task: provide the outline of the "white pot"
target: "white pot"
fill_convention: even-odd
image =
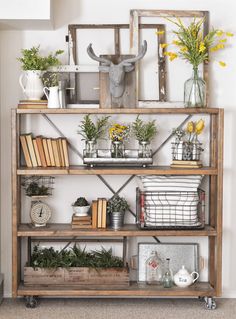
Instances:
[[[59,93],[59,87],[57,86],[53,86],[55,87],[45,87],[43,88],[43,92],[44,92],[48,100],[48,108],[60,108]]]
[[[199,274],[196,272],[195,271],[190,274],[185,268],[185,266],[181,266],[183,267],[174,275],[174,281],[177,286],[183,288],[187,287],[191,285],[199,278]],[[195,273],[196,277],[194,279],[194,275]]]
[[[20,75],[19,82],[20,85],[26,98],[30,100],[40,100],[44,94],[43,89],[42,77],[43,71],[37,70],[29,70],[31,71],[26,71]]]
[[[90,206],[72,206],[74,211],[75,216],[81,217],[84,216],[88,216],[88,212],[90,208]]]

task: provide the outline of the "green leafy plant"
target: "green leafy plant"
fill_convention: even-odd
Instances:
[[[132,127],[132,131],[136,139],[140,142],[149,142],[154,138],[157,133],[157,129],[155,123],[156,121],[154,120],[146,122],[145,122],[138,117],[140,116],[137,116],[135,121],[133,122]]]
[[[109,116],[105,116],[99,119],[98,118],[95,124],[91,119],[89,114],[88,114],[86,115],[85,115],[79,126],[80,130],[78,132],[83,138],[83,140],[91,141],[94,140],[95,142],[103,136],[106,130],[108,123]]]
[[[43,85],[49,88],[50,87],[58,86],[59,84],[59,74],[57,73],[51,72],[47,72],[47,73],[43,75],[42,79]]]
[[[87,200],[83,197],[81,197],[77,198],[77,199],[72,206],[80,206],[80,207],[84,206],[88,206],[89,204]]]
[[[43,185],[39,186],[37,182],[31,182],[27,187],[25,190],[27,196],[38,196],[49,195],[50,191],[49,193],[50,188]]]
[[[50,67],[55,66],[57,66],[61,64],[57,56],[61,54],[65,51],[61,50],[57,50],[55,53],[51,53],[47,56],[41,56],[39,52],[40,46],[35,47],[34,45],[32,48],[28,49],[21,49],[22,57],[18,58],[18,61],[20,61],[22,65],[22,69],[26,71],[29,70],[46,70]]]
[[[111,214],[114,212],[121,212],[125,213],[129,208],[129,205],[125,198],[120,197],[119,195],[115,195],[110,199],[108,200],[107,205],[107,212]]]
[[[84,247],[83,251],[79,246],[75,245],[70,249],[60,251],[56,250],[52,247],[48,248],[41,248],[37,245],[38,246],[34,246],[30,262],[28,266],[35,268],[37,267],[42,268],[54,268],[62,267],[66,268],[71,267],[80,267],[103,268],[109,268],[116,267],[123,268],[123,262],[121,258],[116,256],[112,256],[112,249],[107,250],[102,247],[101,251],[97,251],[87,252]]]

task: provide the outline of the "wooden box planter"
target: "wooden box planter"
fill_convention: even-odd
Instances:
[[[33,285],[57,285],[55,286],[71,285],[102,286],[100,285],[125,286],[129,286],[129,272],[128,268],[97,268],[97,269],[85,267],[58,268],[57,269],[41,268],[24,267],[24,285],[28,286]]]

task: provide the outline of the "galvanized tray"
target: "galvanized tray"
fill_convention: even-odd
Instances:
[[[126,149],[124,152],[124,157],[122,158],[117,158],[111,157],[111,153],[110,150],[97,150],[97,156],[95,157],[88,157],[84,156],[83,159],[84,164],[88,165],[91,167],[100,165],[101,166],[107,165],[112,166],[121,166],[119,165],[126,166],[141,166],[145,167],[153,163],[153,161],[152,157],[148,157],[142,158],[138,156],[138,150],[134,150]]]
[[[183,264],[189,272],[199,271],[199,244],[195,243],[138,243],[138,281],[142,282],[146,280],[146,271],[145,262],[150,256],[152,251],[156,251],[160,259],[165,263],[166,258],[170,258],[170,267],[175,275],[179,270]]]

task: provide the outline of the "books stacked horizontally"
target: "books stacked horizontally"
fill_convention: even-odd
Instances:
[[[48,101],[46,100],[20,100],[19,105],[18,103],[18,108],[21,109],[43,109],[47,108]]]
[[[31,168],[32,167],[69,167],[68,144],[66,138],[46,138],[42,136],[38,136],[33,138],[32,132],[28,134],[20,134],[20,140],[25,161],[27,167]]]
[[[85,216],[77,216],[74,214],[73,213],[72,220],[72,229],[83,229],[92,228],[92,220],[91,215]]]

